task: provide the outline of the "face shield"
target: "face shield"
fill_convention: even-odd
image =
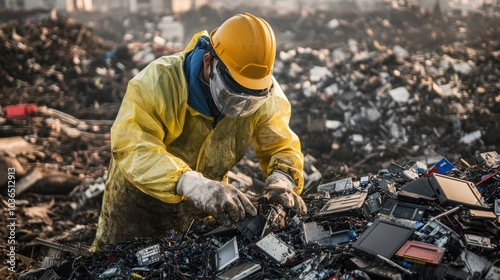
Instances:
[[[250,115],[256,111],[267,99],[272,94],[273,84],[271,84],[267,89],[259,90],[254,90],[248,89],[240,85],[231,77],[229,72],[224,65],[219,59],[214,59],[212,72],[210,75],[210,89],[214,102],[221,113],[230,117],[245,117]]]

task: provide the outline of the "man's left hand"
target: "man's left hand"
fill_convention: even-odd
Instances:
[[[283,172],[279,171],[274,171],[266,180],[266,184],[263,190],[263,195],[262,193],[261,199],[268,203],[278,203],[286,208],[295,210],[299,214],[307,214],[307,208],[305,203],[301,197],[295,193],[293,189],[295,184],[289,176]]]

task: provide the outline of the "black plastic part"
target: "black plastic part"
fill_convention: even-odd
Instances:
[[[262,214],[259,214],[253,217],[248,215],[243,221],[236,222],[235,225],[236,229],[242,233],[242,235],[250,241],[254,241],[260,238],[265,228],[267,222],[267,218]]]

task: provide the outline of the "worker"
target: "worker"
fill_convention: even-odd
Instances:
[[[272,74],[276,50],[276,39],[271,27],[264,19],[245,12],[231,17],[210,33],[203,31],[195,34],[184,50],[172,55],[160,57],[148,65],[130,81],[115,121],[111,129],[111,147],[112,153],[99,221],[92,251],[106,250],[105,245],[129,241],[137,237],[162,236],[170,229],[185,231],[194,218],[212,217],[224,226],[242,220],[248,215],[255,216],[258,212],[251,200],[234,186],[228,183],[228,172],[243,158],[251,144],[259,161],[265,182],[261,195],[262,201],[281,204],[285,209],[291,209],[300,214],[306,213],[307,209],[300,195],[304,185],[303,172],[303,157],[299,139],[289,126],[291,111],[290,103]]]

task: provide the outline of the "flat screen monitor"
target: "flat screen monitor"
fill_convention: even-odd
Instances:
[[[489,209],[490,207],[486,203],[474,184],[471,182],[433,172],[429,178],[429,182],[434,190],[438,199],[442,205],[462,205],[473,208],[482,209]]]
[[[416,229],[388,221],[376,219],[352,245],[353,248],[370,254],[383,256],[387,258],[393,257],[397,250],[399,250],[402,246],[409,238]]]
[[[381,213],[392,216],[398,218],[412,220],[420,221],[422,218],[425,210],[424,206],[404,202],[392,199],[388,199],[384,205],[383,210],[382,208]]]

